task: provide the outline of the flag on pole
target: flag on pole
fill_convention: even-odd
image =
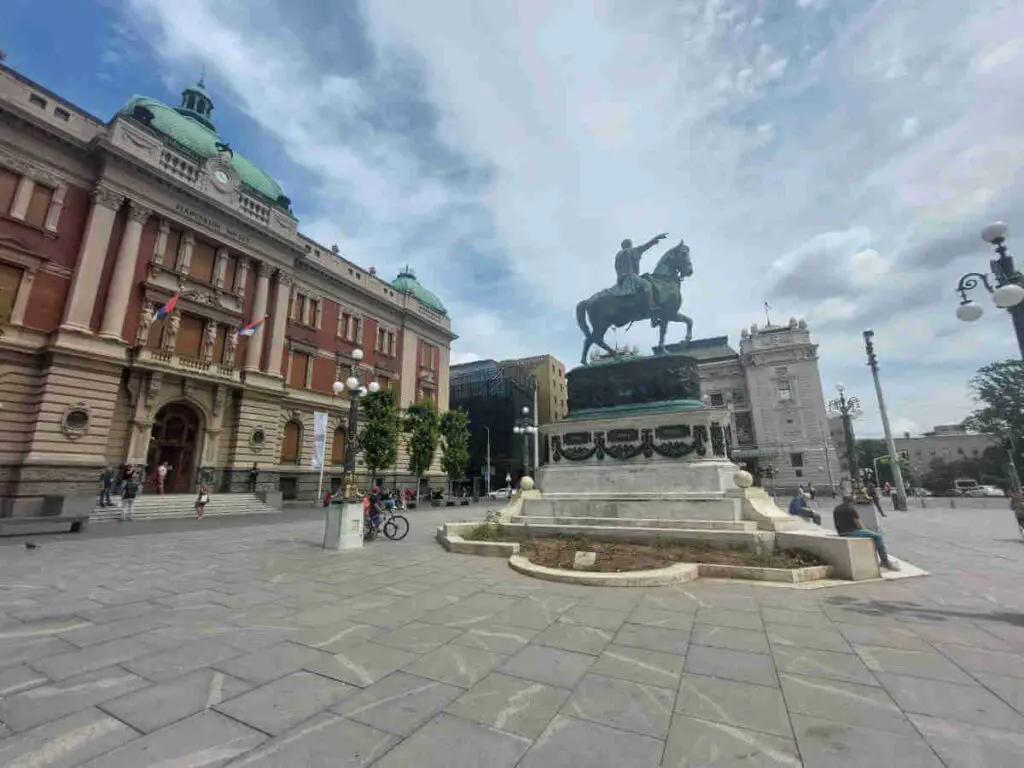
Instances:
[[[175,294],[171,299],[154,314],[154,320],[158,320],[164,318],[173,311],[179,298],[179,294]]]
[[[264,321],[262,318],[261,320],[251,323],[238,331],[238,336],[252,337],[260,327]]]

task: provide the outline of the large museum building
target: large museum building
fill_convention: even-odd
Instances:
[[[424,398],[447,410],[451,323],[444,305],[406,268],[390,283],[300,233],[288,199],[275,181],[216,132],[213,101],[202,83],[185,89],[179,107],[136,96],[107,123],[0,64],[0,497],[0,516],[37,515],[45,496],[93,493],[103,467],[136,464],[149,468],[169,463],[168,490],[191,493],[202,476],[219,492],[247,490],[254,464],[260,488],[294,496],[314,493],[319,473],[311,468],[313,412],[328,411],[327,476],[340,476],[346,448],[347,395],[334,396],[332,384],[353,374],[393,391],[401,408]],[[403,450],[387,481],[410,484]],[[164,318],[153,318],[176,295],[177,307]],[[254,325],[252,336],[238,333]]]

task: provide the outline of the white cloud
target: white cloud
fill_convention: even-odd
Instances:
[[[926,427],[969,409],[963,384],[977,365],[1014,352],[1006,318],[987,317],[970,328],[953,320],[956,257],[967,256],[975,269],[986,265],[983,243],[946,255],[943,240],[990,217],[1024,209],[1024,106],[1011,97],[1024,44],[1024,6],[997,2],[844,3],[798,0],[772,18],[744,0],[705,0],[644,4],[567,0],[558,3],[452,0],[438,4],[377,0],[360,5],[372,62],[339,70],[309,38],[342,36],[335,6],[230,0],[126,0],[177,83],[200,63],[287,159],[313,180],[310,189],[290,189],[305,230],[382,273],[407,261],[450,304],[460,357],[508,357],[549,351],[574,362],[581,344],[571,312],[577,301],[614,281],[612,258],[624,236],[640,242],[661,231],[687,238],[696,273],[684,286],[684,312],[694,317],[697,336],[732,333],[758,320],[766,298],[781,316],[804,315],[811,321],[826,383],[840,375],[870,394],[859,330],[869,322],[878,333],[892,415]],[[436,112],[436,123],[409,131],[370,116],[393,114],[402,98],[400,73],[415,71],[417,92]],[[453,183],[454,168],[416,144],[428,139],[448,149],[481,183]],[[616,340],[649,349],[652,331],[639,323]],[[924,265],[919,255],[939,249],[946,261]]]

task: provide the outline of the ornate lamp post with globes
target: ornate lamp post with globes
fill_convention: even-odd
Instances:
[[[1008,310],[1012,318],[1021,355],[1024,359],[1024,277],[1016,268],[1006,246],[1008,227],[1004,222],[995,222],[982,229],[981,237],[994,247],[998,257],[990,261],[992,283],[988,274],[977,272],[967,273],[960,278],[956,291],[960,294],[961,302],[956,311],[959,320],[973,323],[983,315],[983,308],[968,298],[967,293],[981,285],[991,294],[995,307]]]
[[[360,398],[368,392],[378,392],[381,386],[375,381],[365,384],[358,376],[358,364],[363,358],[363,351],[357,347],[351,354],[355,364],[352,375],[344,382],[336,381],[332,386],[333,395],[339,396],[348,390],[349,394],[348,424],[346,433],[345,480],[343,503],[340,510],[331,505],[327,509],[323,548],[344,549],[362,547],[362,519],[363,515],[362,500],[358,494],[355,481],[355,472],[358,447],[358,415]]]
[[[526,476],[530,474],[530,450],[529,436],[534,435],[536,440],[538,429],[530,417],[530,408],[524,405],[521,410],[522,414],[521,418],[517,419],[516,423],[513,428],[514,434],[523,434],[523,444],[524,472]]]
[[[855,490],[860,487],[860,475],[856,452],[855,441],[852,424],[853,419],[860,415],[861,411],[859,398],[855,397],[846,398],[846,388],[840,383],[836,385],[838,397],[831,400],[826,404],[829,412],[840,415],[842,419],[844,438],[847,453],[848,469],[851,479],[851,488]]]

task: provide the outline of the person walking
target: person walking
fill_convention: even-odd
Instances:
[[[870,482],[867,486],[867,493],[878,513],[883,517],[887,516],[883,510],[880,503],[880,494],[877,486]]]
[[[170,465],[165,461],[160,463],[157,469],[157,483],[159,495],[164,495],[167,475],[171,469]]]
[[[205,511],[205,508],[209,501],[209,494],[207,486],[204,484],[200,484],[198,491],[198,495],[195,504],[197,519],[202,519]]]
[[[112,506],[113,504],[111,496],[114,478],[114,471],[112,467],[106,466],[100,476],[101,482],[101,490],[99,500],[99,506],[103,507]]]
[[[138,488],[137,473],[134,467],[129,466],[124,469],[122,484],[121,495],[121,521],[129,521],[133,520],[134,505],[138,492]]]
[[[861,522],[852,495],[845,495],[841,504],[834,509],[833,515],[835,528],[840,537],[869,538],[873,540],[881,566],[889,571],[900,571],[899,566],[889,558],[884,539],[880,533],[865,528]]]

